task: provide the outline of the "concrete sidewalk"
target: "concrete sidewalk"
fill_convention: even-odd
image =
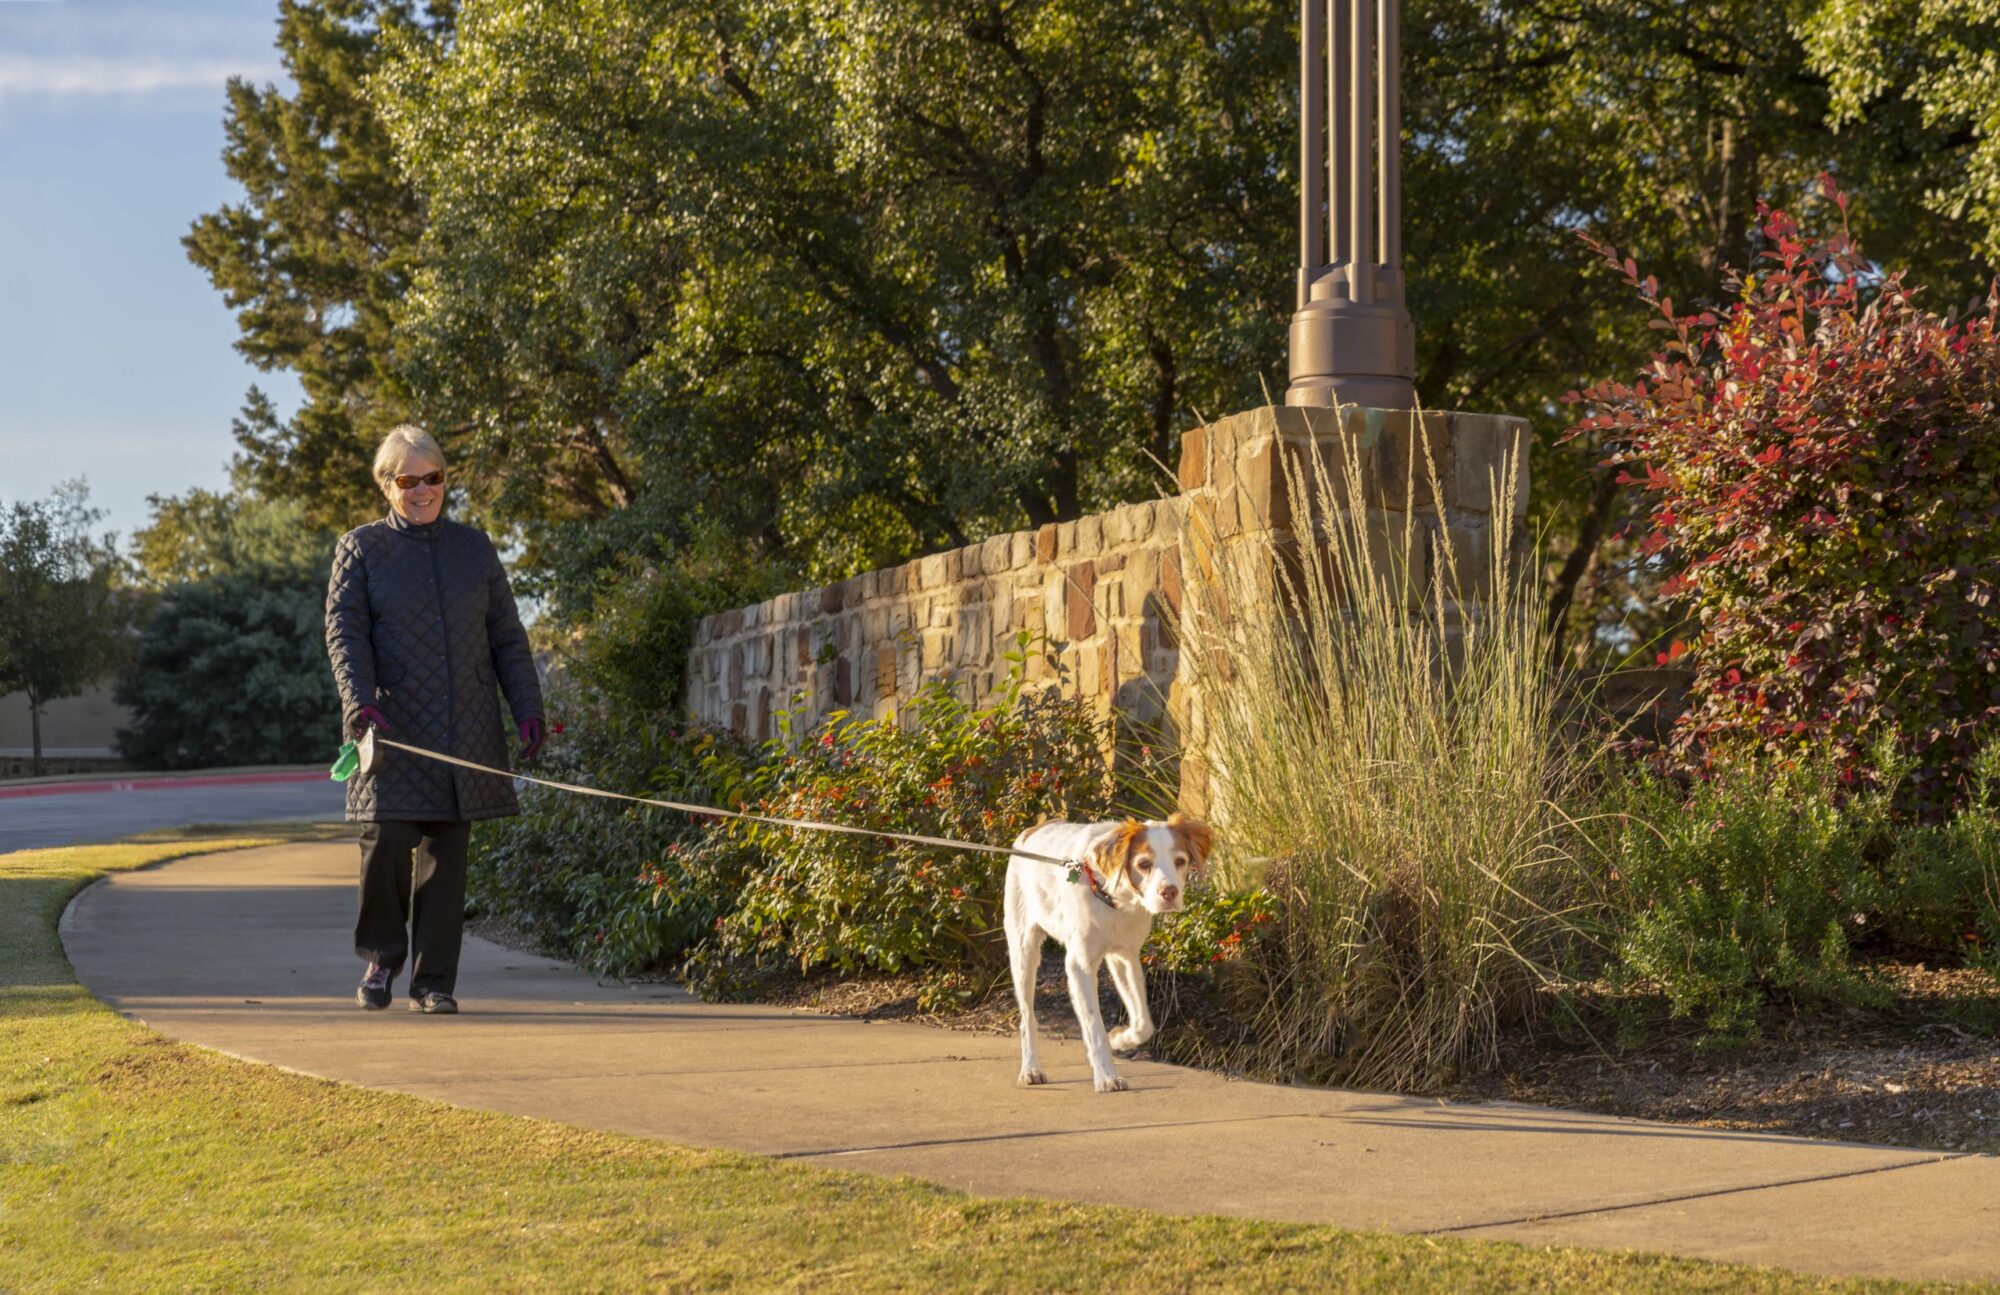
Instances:
[[[1231,1081],[1161,1063],[1123,1062],[1130,1093],[1095,1095],[1079,1044],[1056,1042],[1046,1050],[1051,1085],[1018,1089],[1015,1040],[904,1024],[866,1023],[756,1006],[706,1005],[667,985],[601,986],[574,968],[469,938],[460,981],[462,1016],[430,1019],[404,1010],[364,1014],[351,999],[361,968],[350,952],[356,851],[344,844],[288,846],[199,857],[109,878],[83,891],[62,919],[63,941],[83,983],[118,1010],[172,1037],[309,1073],[478,1108],[848,1169],[906,1173],[972,1192],[1109,1202],[1177,1213],[1221,1213],[1400,1231],[1658,1251],[1835,1274],[2000,1280],[2000,1158],[1734,1133],[1503,1104],[1472,1105]]]

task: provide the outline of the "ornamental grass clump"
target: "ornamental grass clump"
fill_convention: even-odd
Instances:
[[[1219,994],[1242,1028],[1213,1061],[1278,1077],[1410,1090],[1430,1089],[1495,1060],[1500,1027],[1529,1013],[1577,929],[1571,918],[1585,889],[1564,803],[1576,793],[1586,761],[1562,740],[1561,679],[1552,676],[1542,600],[1518,558],[1509,462],[1500,472],[1484,569],[1462,571],[1437,528],[1443,498],[1428,444],[1417,445],[1428,486],[1410,485],[1400,518],[1363,504],[1364,444],[1331,467],[1318,454],[1285,454],[1286,487],[1301,541],[1269,531],[1222,543],[1191,508],[1182,550],[1193,555],[1183,618],[1184,659],[1195,669],[1205,734],[1197,752],[1210,765],[1225,887],[1261,880],[1275,898],[1275,913],[1220,970]]]

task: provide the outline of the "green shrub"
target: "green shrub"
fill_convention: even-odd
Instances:
[[[1023,666],[1031,644],[1024,634],[1009,657],[1012,671],[1000,700],[975,708],[944,679],[925,686],[896,717],[879,721],[837,714],[793,745],[787,717],[760,764],[733,791],[744,807],[760,813],[1003,846],[1045,817],[1104,817],[1114,800],[1110,769],[1101,752],[1106,735],[1083,701],[1050,692],[1022,695]],[[716,928],[711,959],[791,959],[803,970],[826,967],[843,973],[927,968],[985,973],[1006,965],[1001,925],[1005,856],[738,822],[724,829],[759,853],[760,863]]]
[[[1214,886],[1198,885],[1190,888],[1183,911],[1158,923],[1141,957],[1145,965],[1178,976],[1206,976],[1217,965],[1239,956],[1273,919],[1278,909],[1278,896],[1261,887],[1232,892]]]
[[[1850,942],[1887,900],[1877,861],[1888,831],[1888,792],[1874,792],[1841,803],[1837,762],[1830,757],[1810,764],[1742,766],[1683,792],[1677,783],[1636,771],[1609,784],[1604,807],[1615,827],[1608,859],[1620,929],[1616,940],[1617,974],[1658,985],[1676,1016],[1698,1016],[1715,1039],[1754,1035],[1760,1008],[1773,993],[1797,1002],[1865,1000],[1873,995],[1873,983],[1851,963]]]
[[[654,559],[626,557],[597,574],[588,613],[574,621],[574,647],[565,660],[569,670],[610,709],[650,716],[676,715],[684,699],[687,661],[697,621],[704,616],[758,601],[784,591],[784,572],[712,528],[701,531],[683,545],[667,546],[664,556]]]
[[[1927,956],[1961,960],[2000,978],[2000,816],[1994,805],[1996,785],[2000,785],[2000,743],[1988,743],[1972,763],[1976,790],[1971,800],[1946,822],[1932,826],[1911,826],[1898,829],[1887,871],[1888,900],[1881,921],[1887,938],[1899,948]]]
[[[503,916],[552,953],[573,958],[601,973],[619,974],[672,961],[708,930],[730,903],[748,863],[732,841],[708,832],[686,814],[530,785],[523,790],[519,817],[480,824],[474,835],[468,896],[479,911]],[[753,758],[726,735],[607,705],[569,683],[550,691],[551,716],[564,721],[564,732],[551,737],[535,772],[550,779],[693,804],[718,804],[714,779]]]
[[[139,768],[178,769],[235,765],[311,763],[329,758],[341,739],[340,703],[327,663],[324,634],[324,573],[244,570],[176,586],[161,597],[143,626],[132,658],[119,677],[114,697],[131,711],[130,726],[119,731],[117,743],[121,757]]]

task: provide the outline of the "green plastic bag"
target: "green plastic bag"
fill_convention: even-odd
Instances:
[[[356,741],[350,740],[343,744],[330,771],[330,780],[346,782],[358,771],[360,760]]]

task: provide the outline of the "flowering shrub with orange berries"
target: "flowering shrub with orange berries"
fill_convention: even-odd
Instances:
[[[786,716],[759,765],[745,770],[714,769],[733,805],[757,813],[1004,846],[1029,827],[1051,817],[1100,818],[1110,814],[1115,794],[1104,726],[1081,700],[1047,692],[1027,696],[1022,685],[1030,641],[1024,637],[1010,654],[1008,682],[993,705],[974,707],[945,679],[926,685],[896,716],[879,720],[837,713],[808,734],[793,734]],[[1001,915],[1006,856],[734,821],[719,829],[759,854],[758,868],[744,879],[732,909],[716,921],[708,952],[725,958],[788,959],[804,970],[988,969],[1006,964]]]

